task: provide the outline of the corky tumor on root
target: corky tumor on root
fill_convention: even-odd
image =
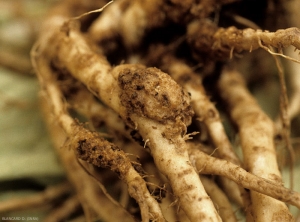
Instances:
[[[175,82],[170,76],[156,68],[146,68],[142,66],[130,65],[123,65],[119,67],[121,69],[118,80],[119,87],[121,88],[120,98],[122,106],[125,107],[127,116],[134,114],[146,117],[164,124],[169,121],[173,122],[179,120],[188,125],[190,124],[193,113],[192,107],[190,105],[190,97],[188,93],[184,91],[182,87]]]

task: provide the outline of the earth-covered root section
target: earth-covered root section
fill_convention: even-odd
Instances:
[[[286,204],[300,208],[300,193],[287,188],[282,179],[281,166],[278,161],[276,145],[287,146],[291,143],[291,138],[283,135],[300,135],[289,124],[300,110],[293,101],[290,115],[287,104],[276,107],[277,112],[271,117],[262,109],[250,88],[255,75],[259,76],[263,70],[258,70],[250,63],[259,55],[251,51],[263,49],[269,53],[265,58],[281,57],[298,62],[297,58],[289,52],[286,56],[282,51],[287,47],[300,48],[300,32],[298,28],[286,26],[269,31],[265,30],[264,23],[270,22],[268,7],[259,5],[266,14],[261,20],[253,21],[242,17],[245,11],[239,12],[239,8],[248,4],[243,1],[227,0],[201,1],[117,0],[97,12],[86,13],[106,5],[107,1],[62,1],[53,8],[43,23],[39,37],[31,53],[32,63],[41,87],[40,94],[42,110],[57,153],[66,170],[66,174],[76,193],[70,199],[74,206],[80,206],[87,221],[101,220],[106,221],[239,221],[242,217],[249,221],[292,221],[296,220]],[[65,206],[55,216],[58,221],[66,218],[75,209]],[[244,58],[251,68],[245,74],[239,70]],[[283,123],[272,121],[281,113],[286,113]],[[259,22],[263,29],[253,29],[253,22]],[[282,8],[281,2],[272,2],[274,8]],[[298,98],[296,89],[291,98]],[[281,81],[281,89],[285,87]],[[287,16],[286,23],[290,24]]]

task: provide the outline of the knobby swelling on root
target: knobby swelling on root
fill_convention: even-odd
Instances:
[[[290,53],[284,54],[285,48],[292,47],[300,50],[300,29],[290,26],[291,22],[284,10],[283,1],[264,1],[265,5],[247,1],[223,0],[205,1],[117,0],[108,4],[106,0],[92,1],[72,1],[66,0],[58,3],[49,13],[42,25],[38,39],[31,52],[32,63],[40,84],[41,107],[56,151],[66,170],[66,174],[74,192],[60,210],[51,213],[58,221],[67,218],[80,206],[86,221],[237,221],[244,217],[248,221],[295,221],[297,215],[292,215],[288,205],[292,205],[300,209],[300,193],[287,188],[282,178],[281,169],[285,167],[279,164],[277,144],[288,147],[293,136],[300,134],[290,123],[300,110],[293,101],[292,114],[286,100],[276,107],[275,118],[282,113],[282,121],[275,122],[263,109],[254,94],[252,83],[258,79],[268,81],[274,77],[272,68],[264,66],[264,61],[273,57],[300,62]],[[257,18],[249,16],[243,8],[255,7],[263,13]],[[279,88],[285,89],[285,81],[279,81]],[[282,13],[281,21],[276,20],[276,13]],[[246,63],[249,68],[245,74],[242,65]],[[254,61],[265,69],[256,69]],[[262,61],[259,51],[266,52]],[[297,89],[291,97],[297,98]],[[253,25],[262,29],[252,29]],[[280,90],[283,95],[287,90]]]

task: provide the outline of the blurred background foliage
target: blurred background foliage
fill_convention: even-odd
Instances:
[[[30,50],[37,36],[38,31],[44,16],[49,8],[55,1],[51,0],[1,0],[0,3],[0,201],[6,200],[14,197],[27,196],[42,190],[49,185],[59,183],[64,177],[64,172],[54,152],[39,110],[38,95],[39,86],[30,64]],[[4,215],[0,214],[1,217],[15,216],[14,217],[27,215],[32,217],[37,216],[41,219],[41,209],[27,212],[15,212]]]

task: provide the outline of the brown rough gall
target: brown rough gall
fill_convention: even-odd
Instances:
[[[152,119],[161,123],[165,123],[169,121],[175,122],[178,117],[186,124],[190,124],[193,111],[190,105],[190,98],[187,92],[184,91],[182,87],[177,84],[169,75],[156,68],[144,68],[138,67],[134,69],[124,68],[121,72],[118,79],[118,83],[121,89],[120,97],[122,106],[126,107],[127,115],[134,114]]]

